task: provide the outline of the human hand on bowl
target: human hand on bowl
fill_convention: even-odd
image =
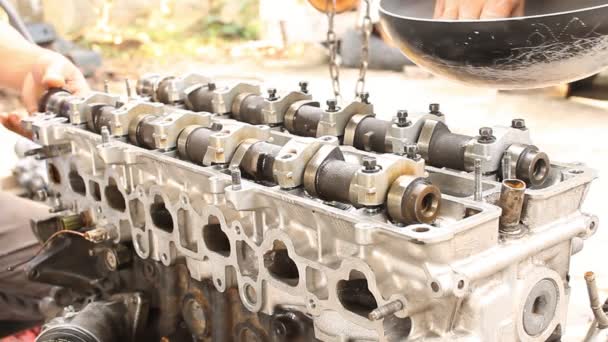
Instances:
[[[449,20],[464,20],[487,19],[492,19],[523,16],[524,10],[525,0],[436,0],[434,15],[434,19]]]

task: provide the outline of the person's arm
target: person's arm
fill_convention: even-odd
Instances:
[[[83,75],[68,59],[57,53],[40,47],[27,41],[16,31],[6,23],[0,22],[0,70],[0,87],[10,88],[20,92],[25,106],[29,113],[36,111],[38,101],[47,89],[56,87],[63,88],[75,94],[89,90]]]
[[[524,10],[525,0],[436,0],[434,18],[439,19],[450,20],[493,19],[520,16],[524,15]]]

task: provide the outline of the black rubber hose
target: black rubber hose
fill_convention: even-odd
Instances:
[[[23,36],[27,40],[32,43],[35,43],[33,39],[21,17],[13,6],[6,0],[0,0],[0,7],[5,11],[7,15],[9,20],[9,24]]]

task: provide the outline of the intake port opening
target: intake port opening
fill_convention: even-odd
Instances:
[[[94,200],[99,202],[100,200],[101,202],[101,191],[99,183],[91,180],[90,179],[89,184],[90,193]]]
[[[83,196],[86,194],[86,186],[85,182],[83,178],[78,172],[77,170],[73,169],[69,172],[68,176],[69,184],[70,184],[70,188],[76,193]]]
[[[296,263],[290,257],[285,245],[282,241],[276,240],[273,243],[273,248],[265,253],[263,258],[264,260],[264,265],[273,277],[278,280],[291,286],[297,286],[299,282],[299,272]]]
[[[342,305],[345,309],[363,317],[367,318],[370,312],[378,308],[377,302],[374,296],[369,289],[367,280],[364,274],[356,270],[352,270],[349,275],[349,280],[340,280],[337,285],[337,296]]]
[[[150,214],[153,224],[158,228],[170,233],[173,231],[174,226],[173,219],[171,214],[166,207],[163,197],[159,195],[154,195],[154,202],[150,206]]]
[[[61,175],[58,169],[53,163],[49,163],[48,166],[48,173],[50,181],[55,184],[61,184]]]
[[[230,242],[228,236],[224,232],[221,227],[220,221],[217,217],[213,216],[209,216],[207,224],[203,228],[203,239],[206,246],[210,251],[214,252],[226,257],[230,255],[231,251]]]
[[[108,184],[105,188],[104,193],[106,200],[109,206],[113,209],[123,212],[126,210],[126,203],[124,197],[120,191],[114,178],[109,178]]]

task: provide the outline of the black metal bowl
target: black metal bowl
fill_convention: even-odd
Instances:
[[[413,62],[435,74],[472,85],[503,89],[536,88],[574,81],[593,75],[608,66],[608,0],[526,0],[526,16],[502,19],[456,21],[452,20],[433,20],[434,0],[382,0],[380,7],[382,24],[397,45]]]

